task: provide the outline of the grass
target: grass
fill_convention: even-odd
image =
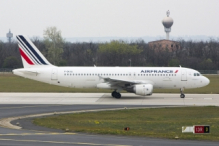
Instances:
[[[179,139],[200,140],[206,140],[219,141],[219,107],[207,106],[209,107],[191,107],[169,108],[159,108],[126,110],[112,111],[108,111],[88,113],[69,114],[63,115],[59,115],[42,118],[38,118],[34,119],[33,123],[37,125],[57,129],[61,129],[63,130],[68,129],[73,132],[82,132],[100,134],[122,135],[131,136],[153,137],[160,138],[165,138],[174,139],[177,135]],[[210,125],[211,134],[202,134],[182,133],[182,126],[192,126],[195,125]],[[126,127],[130,127],[130,131],[124,131],[123,128]]]
[[[80,89],[70,88],[52,85],[36,81],[17,76],[16,76],[12,74],[0,74],[0,92],[86,92],[90,93],[95,92],[104,93],[108,93],[112,92],[111,90],[103,89],[95,89],[97,88],[91,89]],[[188,93],[193,93],[208,94],[212,93],[213,94],[219,94],[219,89],[218,91],[219,83],[219,75],[207,75],[207,76],[210,80],[210,84],[207,86],[201,88],[193,89],[187,89],[183,92]],[[179,89],[156,89],[155,88],[154,93],[179,93]]]

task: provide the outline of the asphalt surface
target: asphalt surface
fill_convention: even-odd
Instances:
[[[0,145],[23,145],[21,146],[30,145],[36,146],[39,145],[47,145],[45,146],[54,145],[72,145],[79,146],[83,145],[108,146],[143,146],[147,145],[156,146],[161,146],[159,145],[166,146],[174,145],[181,146],[187,145],[200,146],[205,146],[207,145],[218,146],[219,142],[194,141],[188,140],[171,140],[167,139],[147,138],[131,137],[121,136],[99,135],[94,135],[79,133],[66,133],[62,131],[49,129],[50,128],[44,128],[36,126],[31,123],[31,119],[24,119],[20,120],[11,122],[15,124],[19,122],[23,129],[18,130],[0,127]],[[34,114],[54,112],[69,111],[89,110],[94,109],[100,109],[123,108],[125,105],[29,105],[31,104],[25,105],[21,105],[17,104],[15,105],[5,104],[0,106],[0,119],[10,117],[14,117]],[[156,105],[126,105],[127,108],[132,107],[159,107]]]
[[[90,105],[94,104],[95,105],[131,105],[161,105],[165,106],[172,105],[179,105],[183,106],[185,105],[189,106],[198,105],[207,106],[205,105],[212,106],[219,106],[219,94],[186,94],[186,98],[180,98],[180,94],[168,94],[154,93],[153,95],[149,96],[139,96],[132,93],[122,93],[122,98],[118,99],[112,98],[111,93],[0,93],[0,104],[33,104],[37,105],[46,104],[56,104],[60,105],[79,104]]]

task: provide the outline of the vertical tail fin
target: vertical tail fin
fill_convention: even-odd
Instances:
[[[53,66],[49,62],[42,54],[37,48],[31,41],[30,39],[21,35],[16,36],[16,37],[18,41],[19,50],[21,55],[22,61],[24,68],[40,67],[44,67]]]

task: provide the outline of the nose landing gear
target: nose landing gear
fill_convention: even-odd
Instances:
[[[111,95],[113,96],[111,97],[114,97],[118,99],[121,98],[121,94],[119,92],[113,91]]]
[[[180,98],[185,98],[185,94],[183,92],[183,88],[180,88],[180,94],[181,92]]]

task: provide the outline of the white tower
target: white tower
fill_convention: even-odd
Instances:
[[[11,39],[13,36],[13,32],[12,34],[9,28],[9,31],[6,35],[7,39],[8,37],[9,43],[11,43]]]
[[[173,24],[173,20],[170,16],[169,18],[170,13],[169,9],[166,13],[167,17],[165,17],[162,21],[163,26],[164,24],[164,29],[166,33],[166,39],[169,40],[169,34],[171,31],[171,27]]]

